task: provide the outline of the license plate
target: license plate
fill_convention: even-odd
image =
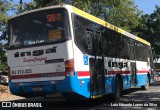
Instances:
[[[43,91],[43,88],[41,87],[32,87],[32,91]]]

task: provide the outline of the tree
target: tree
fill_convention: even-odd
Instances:
[[[139,36],[145,39],[149,42],[150,42],[156,53],[157,54],[157,58],[159,58],[160,56],[160,50],[159,52],[160,48],[160,7],[158,6],[157,5],[155,10],[152,14],[148,15],[150,14],[146,14],[141,16],[140,24],[134,29],[133,30],[134,33]]]
[[[11,3],[5,0],[1,0],[0,3],[0,16],[1,14],[0,19],[0,71],[6,71],[7,69],[7,64],[6,51],[5,49],[8,37],[7,39],[7,22],[8,18],[7,11],[9,11],[11,7]]]
[[[8,18],[7,11],[9,11],[10,7],[11,7],[11,3],[10,3],[5,0],[1,0],[0,3],[0,16],[1,14],[0,19],[0,33],[1,31],[0,36],[1,34],[0,38],[0,42],[2,40],[6,40],[6,30],[7,32],[6,26]]]
[[[140,17],[141,11],[137,9],[138,8],[134,6],[134,1],[132,0],[106,0],[108,1],[104,0],[53,0],[33,0],[35,3],[36,4],[34,8],[38,8],[43,7],[54,5],[58,5],[62,3],[66,3],[74,6],[84,11],[96,16],[97,17],[101,18],[110,23],[116,26],[120,27],[125,30],[130,31],[132,30],[130,29],[137,27],[139,23],[139,19]]]
[[[132,28],[136,28],[134,27],[138,26],[141,13],[140,9],[139,11],[135,5],[134,7],[134,1],[132,0],[118,0],[120,1],[114,0],[109,0],[109,2],[106,7],[108,7],[109,8],[107,12],[106,13],[107,17],[108,16],[106,20],[115,25],[122,28],[123,29],[130,32]]]

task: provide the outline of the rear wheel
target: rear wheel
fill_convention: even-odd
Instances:
[[[119,101],[122,94],[122,84],[120,78],[116,77],[115,80],[115,87],[113,95],[113,101]]]
[[[140,87],[144,90],[150,89],[149,88],[149,78],[147,76],[146,83],[146,84]]]

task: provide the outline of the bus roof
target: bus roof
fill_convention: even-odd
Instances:
[[[116,31],[122,34],[127,36],[128,37],[132,38],[143,43],[147,45],[150,45],[150,43],[145,40],[130,33],[126,31],[124,31],[124,30],[117,27],[107,22],[106,22],[103,20],[96,17],[81,10],[77,8],[73,7],[73,12],[90,20],[102,25],[108,28]]]
[[[41,8],[35,9],[28,11],[26,11],[22,13],[15,15],[11,16],[9,19],[10,21],[10,19],[18,17],[24,15],[35,12],[49,9],[58,8],[65,8],[69,10],[69,8],[71,8],[73,7],[69,5],[65,5],[61,4],[61,5],[50,6]]]

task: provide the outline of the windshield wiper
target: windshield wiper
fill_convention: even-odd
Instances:
[[[19,44],[12,44],[14,45],[10,45],[9,48],[15,48],[20,47],[25,45]]]

